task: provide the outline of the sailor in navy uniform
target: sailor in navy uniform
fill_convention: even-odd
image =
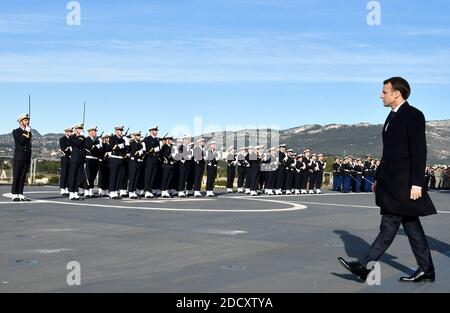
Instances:
[[[371,168],[372,166],[372,159],[371,155],[366,155],[367,159],[364,161],[363,168],[363,179],[364,177],[363,186],[363,191],[367,193],[373,192],[372,191],[372,189],[374,178]]]
[[[234,146],[232,146],[227,149],[227,193],[233,193],[234,183],[236,175],[237,159],[236,150],[235,152]]]
[[[279,147],[278,158],[278,167],[276,175],[276,195],[280,195],[283,194],[283,190],[285,185],[286,175],[286,168],[285,170],[287,159],[288,161],[288,157],[286,153],[286,145],[282,143]]]
[[[71,154],[70,137],[73,133],[73,128],[65,129],[65,135],[59,139],[59,143],[61,155],[60,164],[61,165],[60,172],[60,192],[61,196],[65,197],[69,197],[68,182],[69,182],[68,178],[70,159]]]
[[[159,130],[157,126],[150,128],[150,134],[143,140],[143,144],[145,147],[146,156],[145,167],[145,198],[149,199],[155,197],[154,191],[156,175],[157,175],[160,165],[159,155],[161,148],[161,141],[158,137]]]
[[[322,188],[324,172],[327,165],[325,161],[324,155],[321,152],[319,155],[318,153],[317,168],[315,182],[315,190],[314,190],[316,194],[322,194]]]
[[[355,191],[356,193],[360,193],[361,191],[362,180],[364,167],[361,159],[359,157],[354,167],[355,183]]]
[[[293,150],[294,149],[288,149],[287,151],[288,155],[288,159],[287,159],[285,167],[286,171],[286,176],[285,185],[286,195],[291,195],[292,193],[294,178],[295,167],[296,159],[296,155]]]
[[[356,191],[356,185],[355,174],[356,176],[355,170],[356,160],[353,159],[353,156],[349,156],[349,164],[351,168],[351,173],[350,177],[351,181],[351,191],[354,192]]]
[[[110,141],[111,151],[109,163],[110,169],[110,185],[109,183],[110,198],[114,200],[120,200],[121,198],[119,193],[122,187],[124,174],[123,168],[124,166],[124,160],[126,156],[128,151],[129,141],[123,134],[124,126],[116,126],[115,129],[115,134],[111,137]]]
[[[333,191],[341,191],[342,189],[342,162],[340,158],[338,157],[336,157],[332,167],[333,171]]]
[[[109,157],[111,153],[110,138],[113,137],[109,134],[105,134],[102,138],[103,145],[99,151],[99,160],[100,164],[99,169],[99,178],[98,182],[99,186],[98,197],[110,197],[109,190],[110,171],[109,168]]]
[[[27,173],[30,167],[31,162],[32,144],[32,135],[30,125],[29,127],[30,118],[28,114],[22,114],[17,121],[19,123],[20,127],[14,130],[13,133],[15,144],[13,171],[12,199],[14,202],[27,201],[31,201],[24,196],[24,187]]]
[[[341,190],[345,193],[349,193],[351,190],[351,183],[352,177],[351,179],[352,171],[352,167],[350,163],[350,159],[347,155],[347,157],[345,157],[341,168],[342,168],[343,184],[343,190]]]
[[[250,195],[253,196],[258,196],[258,173],[260,169],[261,165],[260,147],[254,147],[250,146],[247,154],[246,159],[249,165],[248,167],[248,171],[250,190]]]
[[[238,183],[238,193],[244,193],[244,186],[246,177],[247,165],[245,157],[246,157],[246,147],[241,147],[236,158],[237,158],[237,163]]]
[[[194,188],[194,197],[198,197],[198,198],[202,197],[201,190],[204,172],[205,170],[206,155],[205,148],[205,139],[202,138],[197,141],[197,146],[195,147],[193,152],[195,165]]]
[[[314,152],[311,156],[310,164],[309,169],[309,179],[308,192],[309,194],[313,194],[316,192],[314,192],[317,176],[318,167],[317,160],[317,154],[315,153]]]
[[[173,145],[173,137],[169,136],[164,138],[163,139],[163,145],[160,152],[160,157],[162,165],[162,181],[161,186],[162,194],[162,198],[171,198],[169,191],[169,186],[171,181],[173,177],[174,172],[175,158],[178,153],[177,149]]]
[[[251,172],[251,165],[248,161],[248,156],[250,152],[250,149],[254,149],[252,148],[254,147],[250,146],[246,148],[245,155],[245,165],[246,169],[245,173],[245,177],[244,192],[249,195],[251,194],[251,180],[250,176]]]
[[[178,162],[179,170],[179,176],[177,192],[178,190],[178,197],[183,198],[188,197],[187,186],[187,182],[189,174],[192,168],[193,150],[194,145],[191,141],[191,137],[186,135],[182,138],[182,144],[178,148],[178,153],[176,158]]]
[[[303,154],[304,154],[302,161],[304,165],[304,169],[302,173],[303,175],[302,179],[301,194],[306,194],[309,192],[307,191],[309,180],[310,182],[311,168],[312,165],[311,160],[310,153],[310,149],[306,149]]]
[[[85,149],[84,124],[79,124],[74,126],[75,133],[70,137],[71,155],[69,169],[69,199],[75,201],[81,200],[78,194],[78,188],[80,182],[84,176]]]
[[[304,154],[300,154],[296,156],[295,171],[295,194],[297,195],[301,194],[302,183],[303,179],[303,172],[306,168],[306,166],[303,162],[303,160]]]
[[[129,199],[138,199],[140,195],[137,194],[138,185],[143,174],[142,170],[143,168],[143,164],[145,156],[145,151],[143,143],[141,139],[141,131],[132,134],[133,138],[130,142],[130,148],[129,146],[131,157],[128,165],[129,167],[129,185],[128,189],[129,193]]]
[[[97,137],[97,127],[95,126],[88,129],[88,135],[85,139],[85,144],[86,158],[85,169],[86,177],[84,185],[84,196],[87,198],[91,198],[95,197],[94,192],[94,186],[95,180],[98,174],[99,168],[99,152],[102,147],[102,139]]]
[[[274,180],[277,167],[276,153],[276,149],[277,148],[273,147],[269,149],[268,149],[262,156],[261,172],[264,173],[265,178],[264,193],[268,195],[274,195]]]
[[[221,158],[221,153],[217,149],[217,145],[216,141],[212,141],[208,150],[206,154],[207,170],[206,197],[215,197],[214,190],[217,177],[218,164]]]

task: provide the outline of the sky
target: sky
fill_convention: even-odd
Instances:
[[[175,126],[186,125],[194,136],[215,124],[219,129],[262,127],[289,128],[307,124],[364,123],[382,124],[388,113],[379,98],[384,79],[394,76],[404,76],[413,85],[410,103],[423,111],[427,120],[450,119],[450,0],[379,0],[381,25],[368,25],[367,16],[375,12],[366,0],[131,0],[125,1],[79,0],[81,25],[69,26],[66,17],[74,11],[66,8],[68,0],[17,0],[0,2],[0,102],[1,114],[0,133],[7,133],[17,126],[16,117],[28,111],[28,93],[32,98],[32,127],[43,133],[57,132],[82,121],[83,102],[87,103],[86,126],[97,125],[101,131],[112,131],[113,127],[122,124],[145,133],[150,126],[159,125],[162,133],[173,132]]]

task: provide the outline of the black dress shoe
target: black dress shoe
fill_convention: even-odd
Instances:
[[[32,200],[27,198],[23,198],[21,199],[20,200],[20,201],[25,202],[29,202]]]
[[[18,198],[15,198],[11,201],[15,202],[19,202],[22,201]]]
[[[422,282],[427,283],[431,283],[435,282],[435,274],[434,272],[426,273],[423,271],[419,269],[413,276],[409,277],[401,277],[398,281],[405,283],[420,283]]]
[[[346,269],[356,276],[362,281],[364,282],[366,281],[368,276],[371,271],[364,267],[361,263],[357,262],[348,262],[342,258],[340,258],[342,257],[338,258],[339,263]]]

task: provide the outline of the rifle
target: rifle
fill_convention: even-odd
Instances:
[[[94,142],[100,141],[98,140],[102,138],[103,138],[104,132],[105,131],[103,131],[100,136],[97,136]]]
[[[85,126],[86,114],[86,102],[84,102],[83,117],[83,126]]]
[[[167,133],[163,136],[165,137],[160,138],[160,142],[161,141],[165,140],[166,136],[168,136],[169,133]]]
[[[130,129],[129,127],[124,135],[124,137],[127,137],[128,135],[128,133]]]
[[[31,124],[31,94],[29,94],[29,99],[28,108],[28,112],[29,122],[30,120],[29,124]]]

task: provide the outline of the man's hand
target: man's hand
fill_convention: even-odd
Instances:
[[[421,198],[422,196],[422,189],[420,187],[416,187],[414,185],[411,189],[410,195],[410,199],[414,201],[415,201]]]
[[[372,192],[375,193],[376,193],[377,186],[377,182],[375,181],[372,186]]]

